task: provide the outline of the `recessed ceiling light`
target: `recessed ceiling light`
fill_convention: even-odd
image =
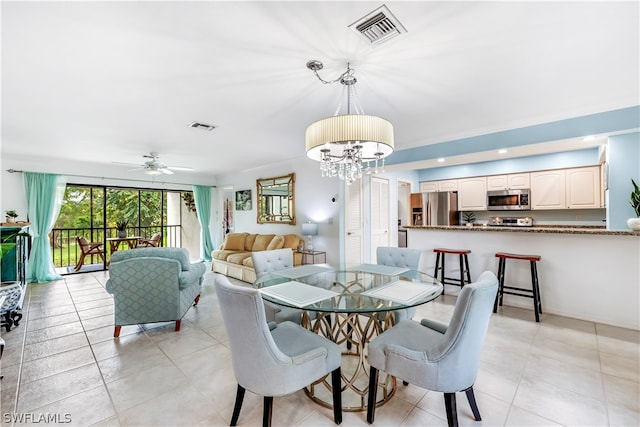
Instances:
[[[499,155],[500,154],[504,154],[507,153],[507,149],[502,149],[498,150]]]
[[[445,159],[443,158],[438,158],[437,161],[439,163],[445,162]]]

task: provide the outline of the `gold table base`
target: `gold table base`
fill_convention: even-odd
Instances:
[[[369,366],[367,362],[367,344],[375,337],[393,325],[393,314],[389,312],[357,313],[322,313],[318,312],[315,320],[311,321],[307,312],[303,312],[302,325],[315,332],[329,339],[344,348],[342,355],[342,395],[343,411],[352,412],[366,411],[369,385]],[[313,401],[327,408],[332,408],[332,389],[329,374],[305,388],[305,392]],[[396,389],[396,378],[381,372],[379,378],[376,406],[380,406],[387,402],[393,395]],[[380,320],[381,315],[385,315],[384,320]]]

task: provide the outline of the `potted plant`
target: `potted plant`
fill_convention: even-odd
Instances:
[[[635,231],[640,231],[640,188],[633,179],[631,179],[633,190],[630,195],[630,203],[634,210],[636,217],[634,218],[628,218],[627,223],[628,227]]]
[[[463,218],[466,223],[467,226],[472,227],[476,219],[474,212],[463,212]]]
[[[9,223],[15,223],[18,216],[18,213],[14,210],[10,210],[6,211],[6,222]]]
[[[128,225],[128,221],[124,219],[123,219],[116,221],[117,237],[118,237],[122,238],[127,236],[126,230]]]

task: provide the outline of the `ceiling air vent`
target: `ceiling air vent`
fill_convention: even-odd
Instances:
[[[216,128],[215,127],[214,125],[210,125],[194,121],[189,124],[189,127],[205,130],[211,131]]]
[[[373,45],[378,45],[390,39],[408,31],[405,28],[389,10],[385,5],[383,5],[369,14],[348,26],[361,34]]]

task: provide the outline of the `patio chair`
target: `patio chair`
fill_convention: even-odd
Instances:
[[[75,267],[75,272],[79,271],[82,267],[84,263],[85,257],[94,255],[98,255],[104,261],[104,257],[103,242],[88,242],[85,237],[81,236],[76,236],[77,243],[81,250],[81,253],[78,261]]]
[[[158,247],[162,239],[162,233],[158,232],[155,232],[150,239],[143,238],[139,239],[138,240],[137,244],[137,248],[146,247]]]

